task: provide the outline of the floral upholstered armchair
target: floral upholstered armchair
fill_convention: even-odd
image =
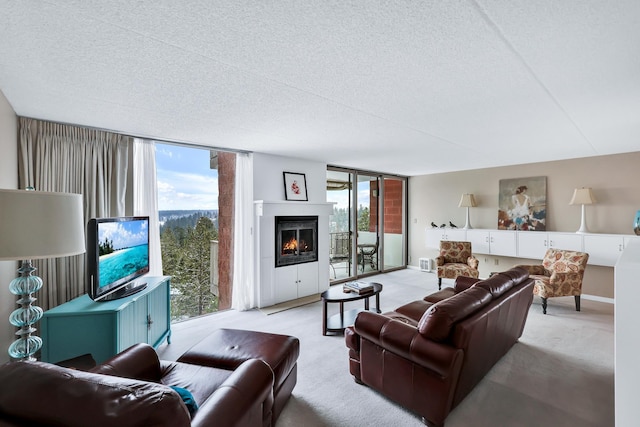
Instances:
[[[547,314],[547,299],[552,297],[569,296],[574,295],[576,311],[580,311],[580,298],[583,278],[589,256],[588,254],[583,252],[554,249],[548,249],[544,257],[541,265],[521,265],[515,266],[526,269],[535,281],[533,293],[541,297],[542,303],[543,314]]]
[[[465,276],[475,278],[479,277],[478,265],[480,261],[472,255],[472,247],[471,242],[461,241],[440,241],[440,252],[436,260],[438,283],[439,291],[441,288],[442,278],[456,279],[459,276]]]

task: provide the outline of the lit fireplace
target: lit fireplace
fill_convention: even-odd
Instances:
[[[318,259],[317,242],[318,216],[277,216],[275,219],[276,244],[275,251],[276,255],[275,260],[275,266],[278,267],[317,261]]]

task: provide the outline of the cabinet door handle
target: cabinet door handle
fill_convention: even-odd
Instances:
[[[151,328],[152,323],[153,325],[153,319],[152,321],[151,316],[149,313],[147,316],[147,327],[149,331]]]
[[[550,247],[554,247],[553,241],[551,240],[550,239],[549,246]]]

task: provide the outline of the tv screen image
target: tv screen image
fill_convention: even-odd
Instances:
[[[143,289],[146,283],[136,282],[135,279],[149,272],[149,217],[117,217],[115,218],[102,218],[90,220],[87,229],[87,266],[89,285],[89,296],[95,300],[109,300],[123,297]]]

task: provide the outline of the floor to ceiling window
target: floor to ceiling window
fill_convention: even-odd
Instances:
[[[163,274],[171,276],[171,313],[172,321],[177,321],[213,312],[218,309],[217,272],[218,237],[218,172],[210,150],[171,144],[156,143],[156,161],[158,188],[158,202],[163,270]]]
[[[404,268],[406,264],[406,178],[382,174],[328,166],[327,175],[327,202],[334,202],[334,209],[329,221],[330,243],[330,276],[332,284],[397,268]]]

